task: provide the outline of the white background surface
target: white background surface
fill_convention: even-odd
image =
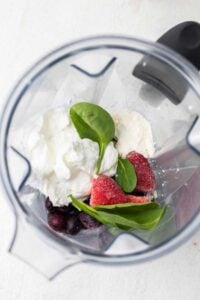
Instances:
[[[181,21],[190,20],[200,21],[200,2],[196,0],[75,0],[0,0],[0,103],[2,104],[7,94],[19,76],[41,56],[54,48],[71,40],[91,34],[106,33],[120,33],[139,36],[154,40],[170,27]],[[127,300],[132,299],[165,300],[196,300],[200,299],[200,233],[196,234],[190,241],[174,252],[158,260],[143,265],[129,266],[118,268],[108,268],[92,265],[78,265],[64,272],[50,283],[32,269],[6,252],[11,236],[13,225],[13,218],[3,194],[1,198],[0,221],[0,300],[33,300],[92,299]]]

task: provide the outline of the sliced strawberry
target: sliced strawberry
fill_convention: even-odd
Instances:
[[[127,158],[133,165],[134,166],[137,177],[137,181],[136,190],[145,193],[153,191],[155,188],[156,183],[154,174],[147,159],[141,154],[134,151],[131,151],[127,156]]]
[[[123,193],[121,189],[115,181],[111,178],[104,175],[101,175],[97,177],[99,178],[93,180],[92,192],[91,193],[90,204],[91,206],[100,205],[109,205],[114,204],[125,203],[127,202],[125,194]]]
[[[126,195],[126,198],[127,202],[138,203],[144,203],[151,202],[151,199],[147,197],[139,196],[130,195]]]

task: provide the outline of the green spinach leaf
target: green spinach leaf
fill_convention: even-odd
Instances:
[[[115,136],[115,126],[112,118],[106,110],[95,104],[90,103],[86,102],[81,102],[73,105],[70,109],[70,117],[78,133],[81,138],[87,138],[93,140],[99,144],[99,158],[97,164],[97,168],[96,173],[98,174],[100,169],[102,160],[107,146],[112,140]]]
[[[159,222],[165,211],[165,208],[159,208],[161,207],[150,210],[138,212],[134,214],[132,213],[126,214],[122,214],[108,213],[104,211],[99,211],[99,213],[101,217],[102,218],[108,222],[106,223],[111,225],[116,226],[121,229],[131,230],[140,229],[151,229],[155,227]]]
[[[117,171],[115,177],[115,178],[118,183],[122,188],[124,192],[128,193],[132,192],[135,188],[137,183],[137,179],[134,167],[129,161],[128,159],[123,159],[119,157],[118,160]]]
[[[159,202],[148,202],[146,203],[125,203],[121,204],[103,205],[98,205],[94,206],[95,210],[99,211],[103,211],[107,212],[111,211],[117,214],[124,213],[124,214],[129,213],[142,212],[140,211],[155,209],[155,208],[159,208],[161,206],[157,203]]]
[[[142,204],[135,204],[131,203],[114,205],[110,205],[108,209],[107,205],[103,210],[103,206],[94,207],[90,207],[90,206],[78,200],[71,195],[70,196],[72,203],[77,209],[81,210],[90,215],[99,221],[104,224],[124,230],[147,229],[152,229],[157,225],[164,214],[166,209],[166,207],[161,208],[158,203],[154,202]]]
[[[81,201],[77,200],[73,195],[68,195],[68,197],[70,197],[72,201],[73,206],[78,209],[78,210],[83,211],[94,218],[100,222],[106,225],[105,220],[103,220],[96,210],[90,206]]]

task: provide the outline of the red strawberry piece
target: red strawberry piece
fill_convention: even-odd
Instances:
[[[155,188],[156,183],[154,174],[147,159],[141,154],[134,151],[131,151],[127,156],[127,158],[133,165],[134,166],[137,177],[137,181],[136,190],[145,193],[153,191]]]
[[[151,199],[147,197],[138,196],[130,195],[126,195],[126,198],[127,202],[138,203],[144,203],[151,202]]]
[[[92,192],[91,193],[90,204],[91,206],[100,205],[107,205],[123,203],[127,203],[126,197],[119,186],[118,185],[113,179],[104,175],[101,175],[97,177],[99,178],[93,180]]]

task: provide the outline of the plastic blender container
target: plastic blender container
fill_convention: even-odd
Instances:
[[[100,36],[83,39],[63,46],[44,57],[28,70],[15,86],[8,99],[1,118],[0,155],[0,169],[2,182],[5,192],[5,197],[10,204],[16,218],[16,226],[12,242],[9,251],[25,261],[49,278],[53,277],[64,269],[72,265],[84,261],[108,265],[113,264],[117,265],[132,264],[151,260],[171,251],[188,239],[200,226],[200,183],[200,136],[199,132],[200,92],[200,83],[198,71],[185,59],[168,48],[161,45],[134,38],[121,36]],[[84,230],[75,236],[65,235],[54,231],[47,225],[47,214],[44,207],[44,196],[37,190],[32,189],[29,184],[29,179],[31,175],[31,162],[16,148],[12,130],[24,126],[34,117],[41,114],[50,109],[64,105],[67,107],[82,99],[98,104],[106,109],[111,113],[124,109],[138,111],[150,122],[153,134],[155,146],[155,154],[152,160],[154,171],[156,176],[158,201],[167,203],[168,207],[167,213],[156,229],[148,231],[139,230],[131,232],[112,233],[104,226],[94,230]],[[162,79],[166,78],[165,84],[178,80],[180,85],[173,85],[175,93],[179,94],[180,87],[184,90],[178,103],[151,85],[133,75],[139,63],[144,69],[150,60],[154,68],[160,72]]]

